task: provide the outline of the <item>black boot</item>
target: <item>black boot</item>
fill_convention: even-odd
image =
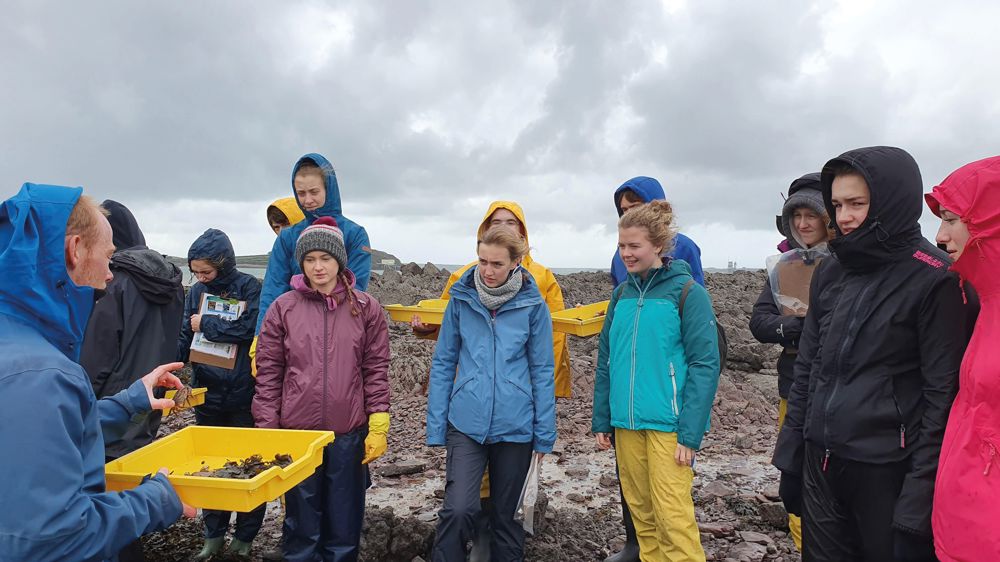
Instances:
[[[626,533],[626,541],[625,545],[621,551],[605,559],[605,562],[640,562],[640,553],[634,525],[628,505],[622,493],[621,500],[621,504],[623,515],[623,523]]]
[[[474,535],[471,549],[468,560],[470,562],[489,562],[491,559],[491,544],[492,534],[490,524],[490,514],[491,506],[488,498],[481,498],[481,510],[477,515],[474,522]]]

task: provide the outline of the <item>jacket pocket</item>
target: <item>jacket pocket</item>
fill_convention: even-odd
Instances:
[[[472,377],[467,378],[459,384],[455,385],[451,393],[450,398],[453,398],[469,384],[473,379]]]

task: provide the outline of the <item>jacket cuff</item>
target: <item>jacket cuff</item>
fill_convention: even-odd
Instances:
[[[176,491],[165,475],[158,473],[144,482],[145,485],[154,485],[158,488],[159,504],[159,514],[162,518],[150,517],[150,528],[146,529],[145,533],[158,531],[167,528],[179,519],[183,514],[183,505]]]
[[[533,444],[533,449],[535,452],[548,454],[552,452],[554,444],[553,442],[543,442],[536,439]]]
[[[446,436],[445,431],[432,428],[429,425],[426,432],[426,445],[432,447],[446,446]]]
[[[149,412],[152,409],[147,392],[142,380],[140,379],[133,382],[128,388],[126,392],[127,404],[125,404],[129,412],[130,416],[139,413]]]

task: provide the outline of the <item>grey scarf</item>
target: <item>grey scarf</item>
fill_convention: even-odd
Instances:
[[[477,265],[477,269],[474,275],[476,288],[480,299],[483,305],[490,311],[494,311],[510,300],[518,293],[522,286],[523,282],[523,275],[520,267],[516,268],[511,274],[508,280],[501,286],[494,288],[488,287],[481,278]]]

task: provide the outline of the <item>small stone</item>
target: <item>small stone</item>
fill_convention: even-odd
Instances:
[[[738,535],[745,541],[750,543],[763,544],[761,545],[773,544],[773,540],[768,536],[764,534],[752,531],[741,531]]]
[[[437,499],[442,499],[444,498],[446,494],[444,489],[435,489],[433,493],[434,497],[439,498]]]
[[[438,517],[437,512],[429,511],[431,512],[426,512],[418,514],[417,517],[420,521],[427,522],[431,522],[435,521]]]
[[[729,557],[733,557],[739,560],[748,560],[751,562],[761,562],[767,554],[767,549],[764,545],[747,542],[736,544],[729,552]]]
[[[718,522],[707,522],[698,524],[700,531],[710,534],[715,537],[725,537],[733,534],[734,530],[733,526],[729,524]]]
[[[780,501],[780,497],[778,491],[778,486],[771,486],[761,491],[761,494],[768,498],[769,500],[774,501]]]
[[[614,476],[606,474],[601,476],[599,482],[601,486],[609,488],[618,486],[618,479]]]
[[[378,467],[378,475],[385,477],[393,477],[423,472],[428,467],[425,462],[414,460],[404,460]]]
[[[733,446],[738,449],[750,449],[754,447],[754,442],[751,436],[745,433],[739,433],[734,437],[733,442]]]
[[[582,480],[588,477],[590,472],[589,468],[583,467],[572,467],[565,470],[567,476],[576,479]]]
[[[572,492],[568,494],[567,493],[566,498],[570,501],[577,503],[584,503],[588,500],[581,494],[576,492]]]
[[[701,490],[704,494],[715,497],[727,497],[735,495],[735,491],[731,488],[720,481],[716,480],[705,485]]]

